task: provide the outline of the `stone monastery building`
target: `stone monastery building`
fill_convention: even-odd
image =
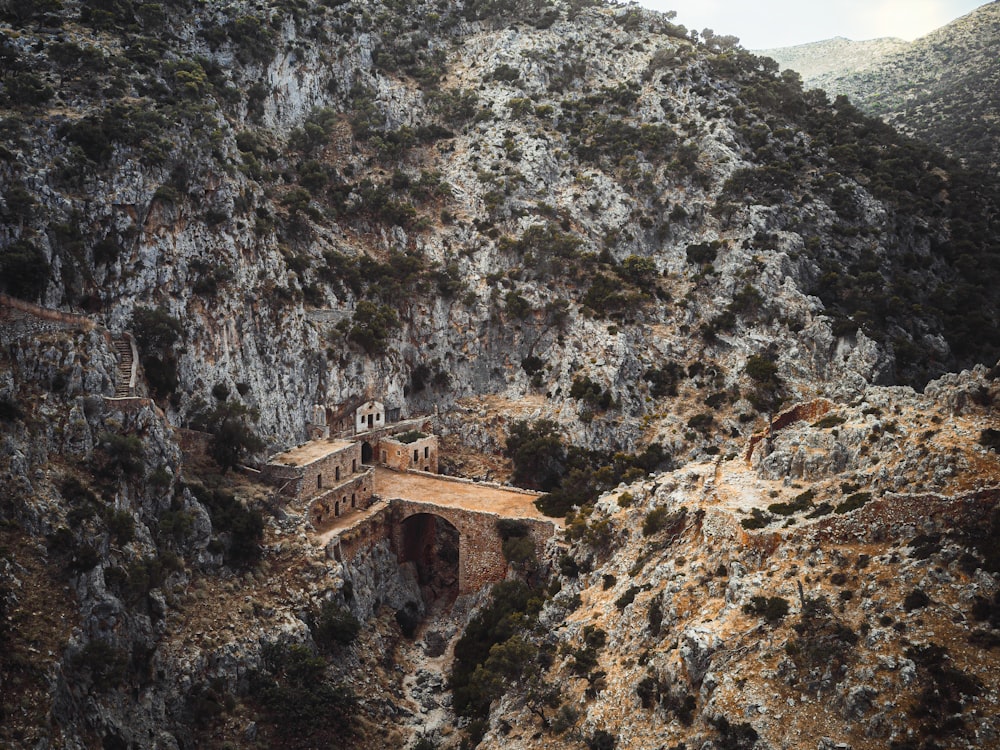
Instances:
[[[376,463],[398,471],[438,472],[438,438],[433,433],[433,417],[424,417],[400,421],[400,409],[387,410],[381,402],[369,400],[359,405],[345,404],[335,409],[315,405],[309,427],[310,441],[270,458],[262,476],[294,504],[308,510],[308,519],[316,528],[352,511],[369,507],[373,499],[374,467]]]

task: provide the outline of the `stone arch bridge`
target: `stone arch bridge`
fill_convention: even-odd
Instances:
[[[383,500],[357,519],[347,519],[344,528],[334,528],[320,536],[327,544],[328,554],[341,561],[348,561],[386,539],[400,562],[420,562],[434,547],[443,522],[458,539],[458,595],[473,593],[488,584],[505,580],[508,570],[499,523],[503,519],[515,521],[531,540],[539,556],[558,528],[554,520],[541,515],[533,505],[537,494],[489,485],[423,474],[402,473],[377,468],[375,479],[375,493]]]

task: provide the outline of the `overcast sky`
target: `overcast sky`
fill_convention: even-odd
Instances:
[[[881,37],[898,37],[909,41],[924,35],[986,3],[981,0],[835,0],[815,2],[800,0],[639,0],[640,5],[660,11],[676,10],[678,15],[674,22],[699,31],[709,27],[717,34],[730,34],[740,38],[742,46],[748,49],[763,49],[796,45],[840,36],[859,41]]]

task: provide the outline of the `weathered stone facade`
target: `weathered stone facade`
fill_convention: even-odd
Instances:
[[[438,437],[430,433],[433,428],[432,418],[426,417],[388,424],[389,418],[398,419],[400,409],[387,411],[381,402],[369,400],[356,407],[344,404],[336,411],[320,405],[313,405],[309,424],[310,442],[272,457],[262,473],[262,478],[278,488],[279,493],[303,509],[307,508],[310,521],[317,527],[354,510],[369,508],[374,494],[372,465],[379,463],[396,470],[438,473]],[[352,428],[345,432],[343,428],[349,421]]]
[[[394,438],[386,437],[379,441],[379,463],[389,468],[401,471],[420,471],[437,474],[439,452],[437,435],[423,435],[411,441],[405,441]]]
[[[327,439],[308,443],[273,457],[264,469],[263,478],[279,488],[280,494],[292,498],[303,507],[308,506],[309,519],[317,525],[356,509],[364,509],[370,505],[373,493],[372,468],[363,464],[361,443],[335,439]]]
[[[386,417],[384,404],[376,401],[368,401],[361,405],[355,412],[355,433],[362,433],[367,431],[380,429],[386,427]]]
[[[508,564],[503,553],[503,543],[498,527],[501,515],[442,506],[424,502],[395,498],[391,501],[392,513],[392,548],[403,563],[408,561],[407,552],[415,545],[406,539],[406,520],[416,515],[427,514],[446,521],[459,532],[459,572],[458,591],[459,595],[475,592],[485,585],[505,580],[508,570]],[[555,533],[555,525],[551,522],[528,519],[515,519],[527,527],[536,549],[540,555],[547,542]]]
[[[315,497],[312,501],[309,508],[309,518],[313,525],[318,527],[333,519],[359,509],[367,508],[370,504],[373,496],[373,470],[367,467],[364,471],[354,476],[347,481]]]
[[[330,541],[326,554],[339,561],[349,561],[385,539],[389,539],[391,548],[401,563],[408,562],[424,548],[432,544],[434,540],[423,538],[412,538],[413,534],[424,535],[431,525],[407,523],[408,519],[426,515],[448,523],[459,532],[458,595],[473,593],[485,585],[505,580],[508,570],[508,564],[503,553],[503,542],[497,523],[507,516],[438,505],[426,502],[396,498],[388,501],[388,506]],[[556,526],[553,522],[524,518],[515,518],[526,526],[537,553],[541,557],[546,545],[556,532]]]

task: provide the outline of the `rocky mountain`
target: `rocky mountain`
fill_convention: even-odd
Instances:
[[[723,38],[700,40],[658,13],[588,1],[500,0],[409,4],[374,0],[150,4],[66,1],[2,6],[0,139],[0,336],[0,621],[1,741],[27,747],[309,747],[349,741],[356,747],[556,746],[645,747],[666,722],[675,746],[778,746],[777,694],[802,706],[801,747],[937,741],[922,727],[939,723],[958,746],[992,742],[996,686],[976,655],[995,648],[994,432],[988,409],[998,394],[998,188],[838,99],[835,103]],[[304,441],[314,405],[332,406],[373,396],[406,415],[437,411],[453,470],[511,479],[549,491],[542,505],[568,518],[567,539],[524,577],[438,612],[384,544],[349,565],[328,558],[308,523],[256,481],[252,469],[266,454]],[[927,690],[946,696],[948,714],[893,714],[887,698],[901,680],[908,700]],[[747,626],[772,639],[754,651],[719,646]],[[831,636],[778,662],[797,627]],[[657,632],[647,636],[639,608],[661,602]],[[892,623],[873,619],[875,590],[885,579],[894,587],[878,597]],[[929,603],[895,612],[911,584]],[[883,717],[868,738],[851,727],[874,714]],[[819,667],[825,647],[839,655],[829,677]],[[878,533],[869,513],[899,513]],[[789,607],[779,618],[766,603],[777,596]],[[130,383],[131,340],[140,369]]]
[[[776,60],[782,69],[790,69],[799,73],[806,85],[837,93],[836,81],[848,75],[878,67],[885,58],[904,51],[910,47],[909,42],[896,38],[880,38],[869,40],[857,41],[841,37],[782,48],[753,50],[754,54]]]
[[[1000,40],[1000,4],[991,2],[922,38],[908,44],[892,40],[874,40],[870,42],[850,42],[836,39],[809,45],[763,52],[785,67],[799,72],[807,86],[821,88],[833,95],[846,95],[859,108],[922,140],[933,143],[962,159],[967,166],[998,174],[1000,159],[995,124],[1000,111],[1000,69],[994,52]]]

